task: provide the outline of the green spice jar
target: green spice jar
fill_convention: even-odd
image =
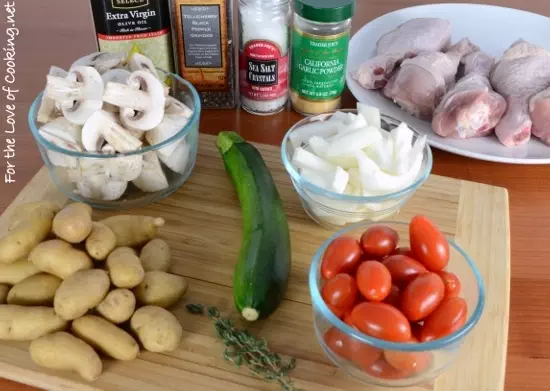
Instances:
[[[355,9],[355,0],[294,0],[294,27],[292,39],[291,91],[291,100],[294,110],[306,115],[321,113],[338,109],[341,104],[341,96],[345,86],[345,77],[351,22]]]

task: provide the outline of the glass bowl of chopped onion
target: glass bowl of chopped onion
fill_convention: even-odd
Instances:
[[[383,114],[376,108],[359,103],[356,109],[340,110],[308,117],[295,124],[284,137],[281,148],[282,160],[307,214],[320,225],[330,229],[343,227],[357,222],[385,220],[397,214],[429,176],[432,168],[432,153],[426,137],[398,120]]]

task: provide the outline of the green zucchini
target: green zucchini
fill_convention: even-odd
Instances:
[[[259,151],[234,132],[220,132],[215,143],[222,156],[225,167],[236,188],[242,211],[243,223],[243,234],[238,262],[235,269],[233,290],[235,306],[244,318],[249,321],[266,318],[275,311],[282,301],[286,292],[291,266],[291,254],[289,228],[280,197],[271,175]]]

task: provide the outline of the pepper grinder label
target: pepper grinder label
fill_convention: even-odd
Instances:
[[[289,65],[288,56],[283,56],[279,47],[272,42],[259,40],[248,41],[240,54],[240,84],[241,94],[245,97],[254,100],[263,100],[267,101],[277,99],[286,95],[288,90],[288,71]]]

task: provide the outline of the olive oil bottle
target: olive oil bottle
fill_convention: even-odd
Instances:
[[[170,14],[167,0],[91,0],[91,5],[99,49],[106,52],[124,52],[128,55],[135,52],[141,53],[151,59],[156,67],[170,72],[174,71],[172,50]]]

